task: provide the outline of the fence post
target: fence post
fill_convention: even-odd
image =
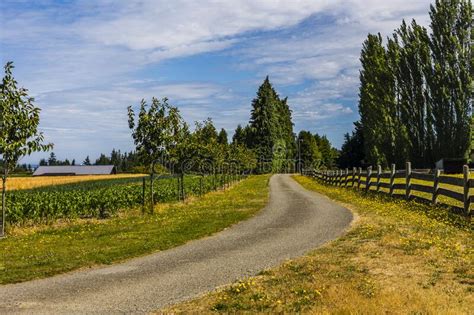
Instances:
[[[365,189],[367,193],[370,189],[371,181],[372,167],[370,166],[368,167],[367,168],[366,185]]]
[[[411,162],[406,162],[406,188],[405,186],[406,192],[406,199],[409,200],[411,196],[411,172],[412,174],[411,167]]]
[[[379,165],[381,164],[377,165],[377,175],[376,190],[377,194],[380,190],[380,184],[382,169],[381,170],[381,165]]]
[[[433,188],[432,199],[432,203],[435,204],[437,203],[438,194],[439,190],[439,179],[441,171],[439,170],[435,170],[434,177],[433,183],[434,181]]]
[[[345,170],[345,187],[349,186],[348,185],[348,182],[349,170],[347,167]]]
[[[143,214],[145,212],[146,196],[146,177],[143,177],[142,180],[142,210]]]
[[[202,175],[199,179],[200,193],[199,193],[201,197],[203,194],[203,179]]]
[[[361,181],[362,168],[360,167],[359,166],[358,173],[358,181],[357,188],[360,189]]]
[[[393,196],[394,190],[394,182],[395,178],[396,168],[395,164],[393,164],[391,165],[390,182],[390,196]]]
[[[353,167],[352,174],[352,183],[351,187],[354,187],[355,185],[356,175],[357,171],[356,167]]]
[[[470,210],[470,173],[468,165],[464,165],[463,167],[464,189],[463,197],[464,201],[464,208],[465,214],[469,214]]]

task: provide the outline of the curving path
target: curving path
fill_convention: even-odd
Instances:
[[[254,275],[263,269],[277,265],[287,259],[302,255],[306,252],[341,235],[351,222],[352,216],[350,212],[322,195],[305,190],[288,175],[274,175],[270,181],[270,200],[267,206],[255,217],[235,225],[210,237],[193,241],[179,247],[111,266],[82,270],[44,279],[17,284],[0,286],[0,313],[45,314],[53,313],[66,314],[147,313],[169,304],[185,300],[246,276]]]

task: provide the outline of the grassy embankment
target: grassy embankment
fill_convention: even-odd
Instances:
[[[73,176],[51,176],[29,177],[12,177],[7,179],[7,191],[12,190],[23,190],[30,189],[47,186],[60,185],[81,182],[90,181],[105,180],[125,178],[141,177],[145,176],[142,174],[118,174],[114,175],[95,175]],[[3,189],[0,187],[0,191]]]
[[[0,284],[18,282],[45,277],[83,267],[111,263],[177,246],[191,240],[215,233],[241,220],[248,218],[264,207],[268,198],[268,176],[251,176],[227,190],[209,193],[200,198],[191,198],[184,203],[157,204],[154,215],[140,215],[140,210],[128,211],[121,216],[107,220],[92,220],[76,221],[65,226],[47,227],[37,230],[25,230],[7,238],[0,240]]]
[[[377,314],[383,313],[408,314],[472,314],[474,302],[474,235],[471,222],[463,217],[451,214],[446,209],[372,194],[367,194],[349,189],[322,185],[307,177],[295,176],[296,180],[306,188],[322,193],[352,209],[358,217],[350,231],[344,236],[300,258],[289,261],[279,267],[264,271],[258,276],[240,281],[224,289],[183,304],[176,305],[165,311],[230,312],[294,312],[350,314],[354,313]]]

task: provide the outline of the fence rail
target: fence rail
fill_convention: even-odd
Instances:
[[[474,202],[474,195],[470,196],[470,188],[474,186],[474,179],[470,179],[470,170],[466,164],[463,168],[463,178],[441,175],[440,170],[435,170],[433,174],[426,173],[430,170],[412,170],[410,162],[407,162],[405,170],[396,170],[393,164],[390,171],[383,171],[379,165],[374,172],[371,166],[364,170],[361,168],[353,168],[351,172],[350,169],[325,171],[319,170],[303,170],[304,175],[315,178],[327,184],[343,187],[350,187],[368,191],[373,191],[379,193],[387,193],[391,196],[403,196],[407,199],[418,198],[436,204],[439,196],[444,196],[463,203],[463,209],[466,214],[471,215],[470,207],[471,201]],[[462,188],[460,191],[455,191],[448,188],[440,187],[440,183]],[[431,198],[413,195],[413,192],[419,192],[430,195]],[[396,190],[403,190],[403,195],[395,193]],[[403,183],[395,182],[396,179],[404,179]],[[420,183],[413,183],[412,180],[423,181]],[[388,192],[380,190],[387,188]],[[382,180],[388,180],[388,182],[382,182]]]

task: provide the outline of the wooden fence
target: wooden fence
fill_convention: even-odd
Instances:
[[[474,195],[470,196],[470,188],[474,186],[474,180],[470,179],[470,170],[466,164],[463,168],[463,178],[459,178],[451,176],[441,175],[440,170],[435,170],[432,174],[411,169],[411,163],[407,161],[405,170],[396,170],[393,164],[390,171],[382,171],[380,164],[374,172],[370,166],[365,171],[360,168],[354,168],[350,172],[349,169],[324,171],[318,170],[303,170],[304,175],[310,176],[322,181],[327,184],[344,187],[352,187],[369,191],[374,191],[378,193],[387,193],[391,196],[402,196],[407,199],[418,198],[436,204],[440,195],[448,197],[463,203],[463,209],[466,214],[470,215],[470,205],[474,200]],[[440,187],[440,184],[445,184],[462,188],[460,192],[445,188]],[[412,195],[414,191],[429,194],[431,198]],[[412,179],[422,181],[427,184],[412,183]],[[397,178],[404,179],[403,183],[394,183]],[[395,190],[403,190],[403,194],[396,194]],[[388,192],[380,190],[386,188]]]

